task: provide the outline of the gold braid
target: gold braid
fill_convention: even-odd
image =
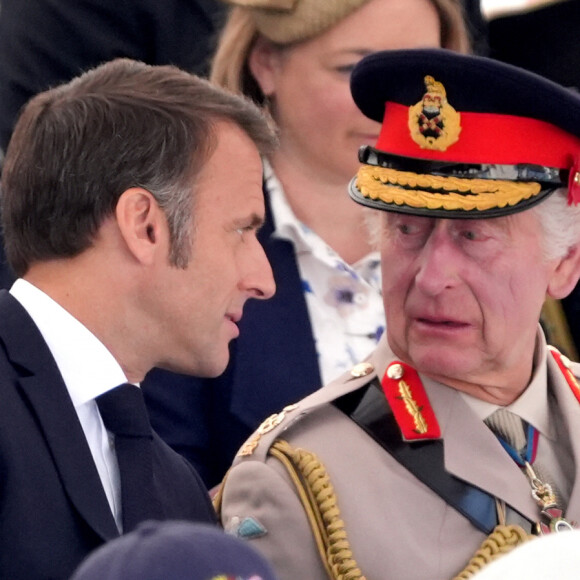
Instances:
[[[314,454],[299,448],[293,448],[286,441],[278,439],[270,448],[269,453],[283,464],[295,485],[309,521],[322,560],[329,576],[333,580],[366,580],[353,557],[344,524],[341,518],[334,489],[324,466]]]
[[[285,468],[294,484],[310,525],[323,564],[330,580],[366,580],[353,556],[344,523],[341,518],[336,495],[327,471],[316,455],[300,448],[293,448],[286,440],[276,439],[269,451],[269,455],[278,459]],[[499,523],[484,541],[465,567],[453,580],[469,580],[486,565],[523,543],[535,538],[519,526]],[[220,515],[225,477],[214,499],[214,507]],[[503,510],[498,506],[500,522],[504,522]]]
[[[541,186],[536,182],[518,182],[496,179],[472,179],[419,174],[380,167],[364,165],[358,171],[356,185],[363,196],[374,200],[378,199],[388,204],[406,205],[417,208],[475,211],[481,211],[515,205],[541,193]]]
[[[535,538],[519,526],[501,524],[496,526],[485,540],[466,566],[453,580],[466,580],[470,578],[480,571],[483,567],[499,557],[509,552],[519,545],[529,540]]]

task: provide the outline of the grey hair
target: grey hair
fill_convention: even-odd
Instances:
[[[544,256],[546,260],[556,259],[565,257],[573,246],[580,243],[580,205],[567,205],[568,192],[566,188],[558,189],[539,204],[530,210],[535,212],[542,231],[543,239]]]

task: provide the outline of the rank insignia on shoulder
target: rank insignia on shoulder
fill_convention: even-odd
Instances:
[[[233,516],[225,528],[226,532],[239,538],[248,539],[253,539],[265,536],[267,534],[267,530],[259,521],[252,517],[241,518],[237,516]]]
[[[273,414],[263,421],[251,438],[247,440],[238,453],[237,456],[250,456],[256,449],[262,436],[271,431],[282,423],[288,413],[296,409],[299,405],[293,404],[283,408],[281,412]]]
[[[409,108],[409,127],[412,139],[422,148],[434,150],[443,151],[458,141],[461,130],[460,121],[460,114],[448,103],[445,89],[442,83],[438,82],[428,74],[424,79],[426,90],[422,100]]]
[[[401,361],[394,361],[387,368],[381,383],[386,397],[405,440],[409,441],[440,438],[441,432],[434,411],[431,406],[422,382],[416,370]]]

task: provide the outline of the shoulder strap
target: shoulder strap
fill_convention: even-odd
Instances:
[[[346,414],[402,465],[472,523],[477,528],[488,535],[493,530],[497,522],[497,518],[494,498],[482,490],[463,481],[448,473],[444,467],[443,440],[427,440],[410,443],[404,442],[390,407],[376,378],[365,387],[338,399],[334,402],[335,406]]]

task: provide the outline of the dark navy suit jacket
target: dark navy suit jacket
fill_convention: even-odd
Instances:
[[[106,541],[118,536],[117,528],[80,422],[56,364],[38,329],[22,306],[3,289],[0,293],[0,576],[12,580],[66,579],[89,552]],[[199,477],[186,461],[155,436],[154,443],[154,472],[166,518],[213,522],[215,518],[208,495]]]
[[[240,336],[231,345],[231,360],[226,372],[217,379],[197,379],[155,369],[146,378],[142,385],[153,425],[160,435],[176,450],[190,460],[210,487],[220,482],[238,449],[264,418],[309,394],[321,386],[321,381],[313,335],[293,246],[290,242],[272,237],[274,226],[266,192],[266,222],[258,235],[272,266],[277,287],[275,296],[268,301],[251,300],[246,304],[240,326]]]

